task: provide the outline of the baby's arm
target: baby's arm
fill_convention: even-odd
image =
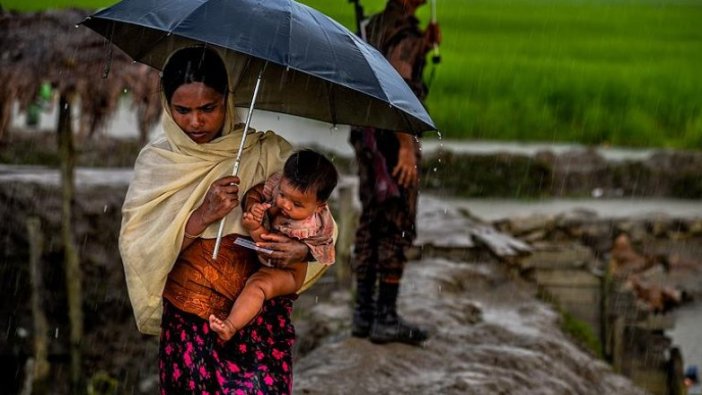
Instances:
[[[248,231],[255,242],[261,241],[260,235],[265,233],[266,229],[263,225],[263,220],[266,210],[270,208],[270,204],[265,203],[264,188],[264,184],[260,183],[249,189],[244,195],[242,202],[242,226]]]
[[[263,239],[259,236],[267,231],[263,225],[263,219],[267,210],[272,206],[267,203],[253,203],[242,216],[242,224],[249,232],[253,240],[257,242]]]

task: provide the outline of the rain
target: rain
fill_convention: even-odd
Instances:
[[[430,85],[425,108],[431,118],[416,120],[408,127],[427,130],[421,136],[420,193],[416,237],[402,281],[398,308],[405,318],[429,330],[430,338],[419,347],[396,343],[380,345],[350,335],[354,293],[350,262],[360,208],[357,167],[349,137],[349,118],[370,124],[406,118],[404,104],[368,99],[349,87],[320,82],[294,65],[255,60],[228,53],[242,94],[236,98],[240,118],[258,131],[273,130],[297,148],[311,147],[329,156],[342,177],[329,202],[340,232],[334,267],[295,301],[294,394],[685,394],[685,375],[693,365],[702,370],[702,161],[702,79],[695,70],[702,59],[702,34],[694,28],[702,10],[697,2],[666,0],[635,2],[502,0],[452,3],[438,0],[417,12],[422,26],[438,14],[444,42],[428,54],[424,81]],[[158,338],[137,332],[118,246],[124,198],[140,148],[163,133],[159,70],[153,67],[175,49],[191,42],[170,31],[157,56],[135,59],[81,23],[107,1],[85,9],[22,8],[12,0],[0,9],[0,283],[7,296],[0,305],[0,347],[3,393],[151,394],[158,392]],[[353,29],[353,2],[302,1]],[[315,42],[298,42],[299,54],[289,62],[315,58]],[[361,1],[367,13],[379,11],[384,1]],[[263,70],[259,96],[252,100],[257,71]],[[643,41],[631,41],[642,25],[663,27],[645,29]],[[349,79],[356,70],[339,68]],[[334,113],[334,104],[347,109]]]

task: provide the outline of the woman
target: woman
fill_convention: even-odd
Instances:
[[[285,140],[271,132],[247,133],[237,177],[229,176],[244,128],[238,121],[230,92],[226,69],[219,55],[211,49],[195,47],[178,50],[167,61],[162,74],[164,117],[164,136],[147,145],[140,153],[135,165],[135,174],[124,203],[120,245],[129,292],[139,330],[151,334],[160,333],[159,369],[162,393],[265,393],[278,394],[292,392],[292,347],[294,340],[294,329],[290,320],[292,297],[279,297],[266,302],[258,317],[226,343],[219,342],[215,333],[209,329],[207,318],[212,314],[225,317],[250,274],[258,268],[255,253],[233,244],[236,237],[247,234],[241,224],[240,193],[261,182],[280,169],[292,149]],[[279,235],[269,235],[265,246],[276,251],[266,258],[279,265],[307,259],[309,251],[304,244]],[[227,227],[217,261],[211,258],[219,221],[225,217]]]

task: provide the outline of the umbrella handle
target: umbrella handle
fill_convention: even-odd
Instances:
[[[248,131],[255,103],[258,93],[262,78],[262,75],[267,65],[267,61],[263,66],[258,75],[251,102],[247,115],[245,125],[233,169],[232,175],[237,177],[243,148]],[[213,261],[217,259],[218,254],[221,244],[221,240],[223,236],[224,227],[226,219],[226,216],[221,219],[219,226],[215,245],[212,256]]]

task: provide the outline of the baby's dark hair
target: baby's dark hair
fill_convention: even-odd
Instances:
[[[179,50],[170,57],[167,63],[164,67],[161,77],[161,83],[166,98],[169,104],[173,94],[181,85],[196,82],[200,82],[213,89],[222,95],[226,95],[228,88],[228,77],[226,68],[221,58],[214,50],[204,47],[190,47]]]
[[[309,149],[304,149],[294,153],[286,160],[283,170],[283,175],[293,187],[305,192],[311,189],[315,189],[318,202],[326,202],[330,196],[338,181],[338,174],[335,167],[324,155]]]

